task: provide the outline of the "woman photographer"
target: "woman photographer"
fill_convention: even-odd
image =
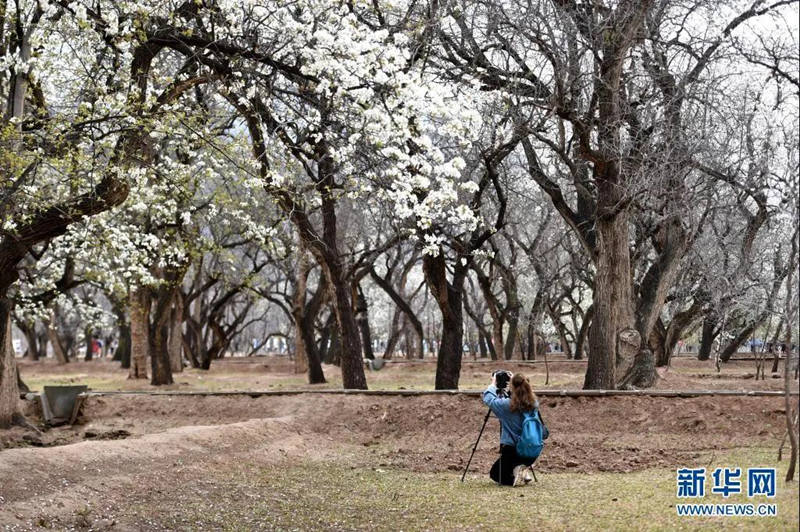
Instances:
[[[527,378],[522,374],[513,375],[505,370],[493,373],[492,382],[483,394],[483,401],[491,410],[500,421],[501,426],[500,445],[500,457],[493,465],[489,474],[492,479],[502,485],[515,486],[527,483],[532,479],[529,467],[533,461],[524,459],[516,453],[516,443],[521,435],[524,418],[523,413],[532,411],[538,407],[538,402]],[[510,381],[510,397],[506,397],[506,389]]]

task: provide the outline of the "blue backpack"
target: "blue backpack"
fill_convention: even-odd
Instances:
[[[536,460],[541,453],[544,445],[544,440],[549,437],[549,432],[542,419],[538,409],[532,411],[523,413],[524,416],[521,435],[516,444],[516,452],[521,457],[530,460]]]

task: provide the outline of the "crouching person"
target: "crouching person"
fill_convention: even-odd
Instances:
[[[500,456],[491,468],[489,475],[496,482],[502,485],[515,486],[526,484],[532,480],[530,465],[535,461],[536,457],[520,456],[517,451],[517,444],[522,436],[524,423],[527,417],[534,416],[540,422],[537,412],[538,402],[527,378],[521,374],[514,375],[506,371],[498,371],[493,374],[492,382],[483,394],[483,400],[499,420],[501,425],[500,444]]]

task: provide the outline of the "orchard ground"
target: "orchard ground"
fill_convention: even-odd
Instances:
[[[485,474],[496,455],[498,424],[491,419],[463,485],[459,480],[486,413],[483,404],[474,396],[411,396],[331,395],[310,393],[284,396],[176,396],[110,395],[89,397],[77,426],[52,428],[39,435],[17,428],[0,434],[0,525],[3,529],[222,530],[292,529],[452,530],[510,528],[519,530],[722,529],[798,530],[798,483],[783,483],[789,449],[778,463],[777,450],[785,431],[784,398],[751,396],[647,397],[542,397],[543,413],[553,435],[536,467],[539,482],[513,489],[496,487]],[[676,498],[676,467],[753,467],[778,467],[777,498],[707,495],[700,503],[777,503],[778,516],[765,518],[677,517],[674,505],[688,501]],[[325,367],[329,385],[308,386],[284,358],[266,358],[216,360],[210,371],[188,370],[176,375],[176,384],[158,390],[262,390],[339,388],[338,369]],[[784,381],[771,377],[767,360],[767,380],[754,380],[754,361],[733,361],[717,373],[713,363],[679,357],[658,383],[660,389],[780,390]],[[49,362],[21,363],[22,377],[34,391],[48,384],[82,383],[96,391],[153,390],[146,382],[126,380],[126,371],[107,361],[79,362],[60,367]],[[549,364],[550,380],[545,386],[545,364],[464,362],[460,388],[481,390],[495,366],[527,373],[537,389],[580,389],[585,365],[557,358]],[[371,389],[431,389],[436,364],[397,362],[366,376]],[[34,404],[26,404],[30,421],[39,422]]]

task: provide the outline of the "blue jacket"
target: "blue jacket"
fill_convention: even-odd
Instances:
[[[497,393],[497,389],[494,385],[490,384],[483,394],[483,401],[491,410],[500,421],[501,427],[500,444],[505,445],[515,445],[521,434],[524,417],[522,413],[518,412],[512,412],[510,409],[510,398],[506,397],[498,397]],[[538,400],[534,406],[538,409]]]

